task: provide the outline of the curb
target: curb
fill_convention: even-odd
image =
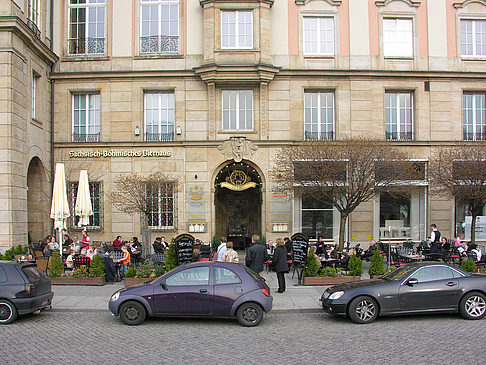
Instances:
[[[311,313],[319,313],[323,312],[322,308],[290,308],[286,309],[273,309],[266,314],[287,314],[296,313],[300,314]],[[110,314],[112,313],[107,309],[91,308],[93,309],[85,308],[69,308],[62,307],[58,308],[53,308],[48,312],[57,312],[74,313],[76,312],[87,313],[91,312],[96,313],[100,313],[107,312]]]

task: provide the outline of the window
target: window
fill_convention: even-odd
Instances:
[[[312,239],[316,239],[321,236],[325,239],[333,239],[333,207],[329,204],[325,204],[309,196],[303,196],[302,201],[302,233]]]
[[[463,135],[465,141],[471,141],[486,140],[486,94],[478,93],[463,93]]]
[[[73,107],[73,142],[100,142],[100,94],[73,94],[73,99],[72,103]]]
[[[31,117],[32,119],[36,119],[37,115],[36,114],[36,96],[37,90],[38,76],[37,76],[34,74],[32,74],[32,108]]]
[[[331,17],[303,17],[303,31],[304,55],[322,55],[329,56],[334,55],[334,19]]]
[[[165,92],[155,93],[147,92],[145,95],[145,110],[144,114],[145,122],[145,141],[174,141],[174,127],[175,123],[174,100],[174,93],[170,92]]]
[[[455,276],[450,268],[443,266],[434,266],[432,267],[426,267],[419,270],[412,275],[413,278],[417,279],[419,283],[423,282],[427,282],[439,280],[446,280],[454,278]]]
[[[27,3],[28,10],[27,13],[27,24],[36,35],[39,38],[41,33],[39,29],[40,25],[40,4],[39,0],[28,0]]]
[[[410,237],[411,232],[410,229],[410,214],[411,202],[410,195],[406,193],[397,194],[383,193],[380,196],[380,237]]]
[[[69,5],[69,20],[68,43],[68,53],[71,55],[103,55],[105,51],[105,0],[70,0]]]
[[[304,118],[305,132],[305,140],[334,140],[334,94],[333,92],[306,92],[304,96],[304,110],[305,114]]]
[[[164,183],[166,184],[146,185],[146,193],[148,209],[148,226],[159,229],[174,229],[174,202],[175,188],[173,183]]]
[[[179,29],[179,13],[178,0],[141,0],[141,26],[140,53],[148,54],[161,53],[178,53]]]
[[[413,140],[413,123],[412,100],[412,93],[394,92],[385,92],[385,116],[386,138],[388,140],[404,141],[409,141]]]
[[[486,56],[486,20],[460,20],[461,32],[461,52],[462,56],[478,57],[482,57]]]
[[[238,275],[232,271],[228,269],[220,267],[214,267],[215,271],[215,284],[236,284],[241,283],[241,281]]]
[[[413,57],[413,42],[412,19],[394,18],[385,18],[383,21],[383,37],[384,57]]]
[[[89,227],[101,228],[101,190],[102,182],[89,182],[89,186],[93,215],[89,219]],[[76,198],[77,196],[78,182],[72,182],[70,192],[71,190],[71,212],[75,211]],[[79,220],[79,216],[72,214],[72,226],[77,227]]]
[[[222,110],[223,130],[253,130],[253,90],[222,90]]]
[[[253,48],[253,15],[252,11],[221,11],[221,47],[225,49],[249,49]]]
[[[166,284],[169,286],[181,286],[204,285],[209,285],[209,266],[205,266],[201,267],[190,268],[180,271],[172,275],[166,279]]]

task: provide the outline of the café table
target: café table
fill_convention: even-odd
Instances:
[[[411,254],[402,254],[400,256],[410,260],[417,261],[421,261],[425,260],[425,255]]]
[[[331,258],[319,257],[319,259],[321,263],[322,266],[327,267],[325,266],[330,266],[334,267],[337,262],[339,262],[339,259],[335,258]]]

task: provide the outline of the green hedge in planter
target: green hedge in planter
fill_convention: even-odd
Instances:
[[[318,258],[314,253],[314,249],[311,249],[311,250],[307,256],[306,266],[304,270],[303,271],[303,276],[306,277],[312,277],[317,276],[318,271],[320,264],[320,262]]]
[[[175,243],[172,242],[169,246],[167,252],[165,265],[166,267],[166,271],[169,271],[173,269],[177,266],[177,256],[176,247]]]
[[[138,265],[140,266],[136,269],[136,276],[139,278],[148,278],[151,276],[152,272],[152,263],[151,258],[147,258],[142,265]]]
[[[466,271],[471,273],[476,271],[476,264],[472,259],[468,259],[462,261],[460,266],[462,270]]]
[[[386,271],[385,268],[381,254],[380,250],[376,249],[378,250],[374,250],[371,260],[368,272],[370,276],[373,275],[384,275]]]
[[[81,265],[80,268],[77,269],[73,271],[72,276],[75,277],[87,277],[88,275],[88,270],[86,265]]]
[[[349,272],[348,276],[361,276],[363,272],[363,267],[362,260],[359,258],[354,254],[349,258],[348,266]]]
[[[62,261],[59,255],[55,254],[50,257],[49,264],[49,277],[59,277],[64,273],[64,269]]]
[[[99,255],[97,255],[92,258],[89,270],[89,276],[94,277],[104,277],[105,275],[105,266],[103,257]]]
[[[127,272],[126,270],[125,277],[128,278],[134,278],[136,275],[136,268],[134,267],[128,267]]]

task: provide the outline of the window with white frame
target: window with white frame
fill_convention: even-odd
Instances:
[[[145,141],[174,141],[174,135],[175,115],[174,106],[174,92],[145,92],[145,108],[144,112],[145,126]]]
[[[40,36],[40,32],[39,28],[40,24],[40,0],[28,0],[27,3],[27,16],[28,22],[27,22],[29,26],[34,32],[38,36]]]
[[[465,141],[469,141],[486,140],[486,93],[463,93],[463,133]]]
[[[106,5],[105,0],[69,0],[68,10],[69,14],[68,45],[68,53],[71,55],[103,55],[105,52],[105,23]]]
[[[412,19],[404,18],[383,18],[383,37],[384,57],[413,57],[413,23]]]
[[[102,182],[89,182],[89,188],[92,208],[93,214],[89,218],[89,227],[101,228],[101,192]],[[77,195],[78,182],[72,182],[70,187],[71,195],[70,193],[71,201],[71,212],[75,212],[75,207]],[[74,214],[72,214],[72,226],[77,227],[80,218]]]
[[[222,130],[253,130],[253,90],[222,90],[222,119],[223,123]]]
[[[92,94],[72,94],[72,122],[73,128],[72,132],[73,138],[73,142],[100,142],[100,96],[97,92]]]
[[[302,221],[301,225],[302,229],[301,232],[311,239],[317,239],[321,237],[324,239],[333,239],[333,209],[332,205],[321,202],[309,196],[303,196],[302,200],[301,217]]]
[[[305,92],[304,97],[304,118],[305,140],[333,140],[335,137],[335,117],[334,96],[334,92]]]
[[[334,55],[334,17],[303,17],[303,33],[304,55],[315,55],[330,56]]]
[[[253,11],[221,11],[221,48],[226,49],[249,49],[253,48]]]
[[[460,21],[461,35],[461,56],[478,57],[486,57],[486,20],[463,19]]]
[[[413,123],[412,96],[412,92],[385,92],[385,124],[386,140],[409,141],[413,140]]]
[[[141,22],[140,43],[140,53],[146,54],[167,53],[177,53],[179,46],[179,0],[141,0],[140,18]]]
[[[32,106],[31,117],[32,119],[36,119],[37,115],[36,105],[37,101],[37,90],[38,76],[36,76],[33,72],[32,77]]]
[[[160,229],[174,229],[174,211],[175,187],[174,183],[164,183],[162,184],[146,184],[146,194],[148,210],[147,218],[149,227]]]

